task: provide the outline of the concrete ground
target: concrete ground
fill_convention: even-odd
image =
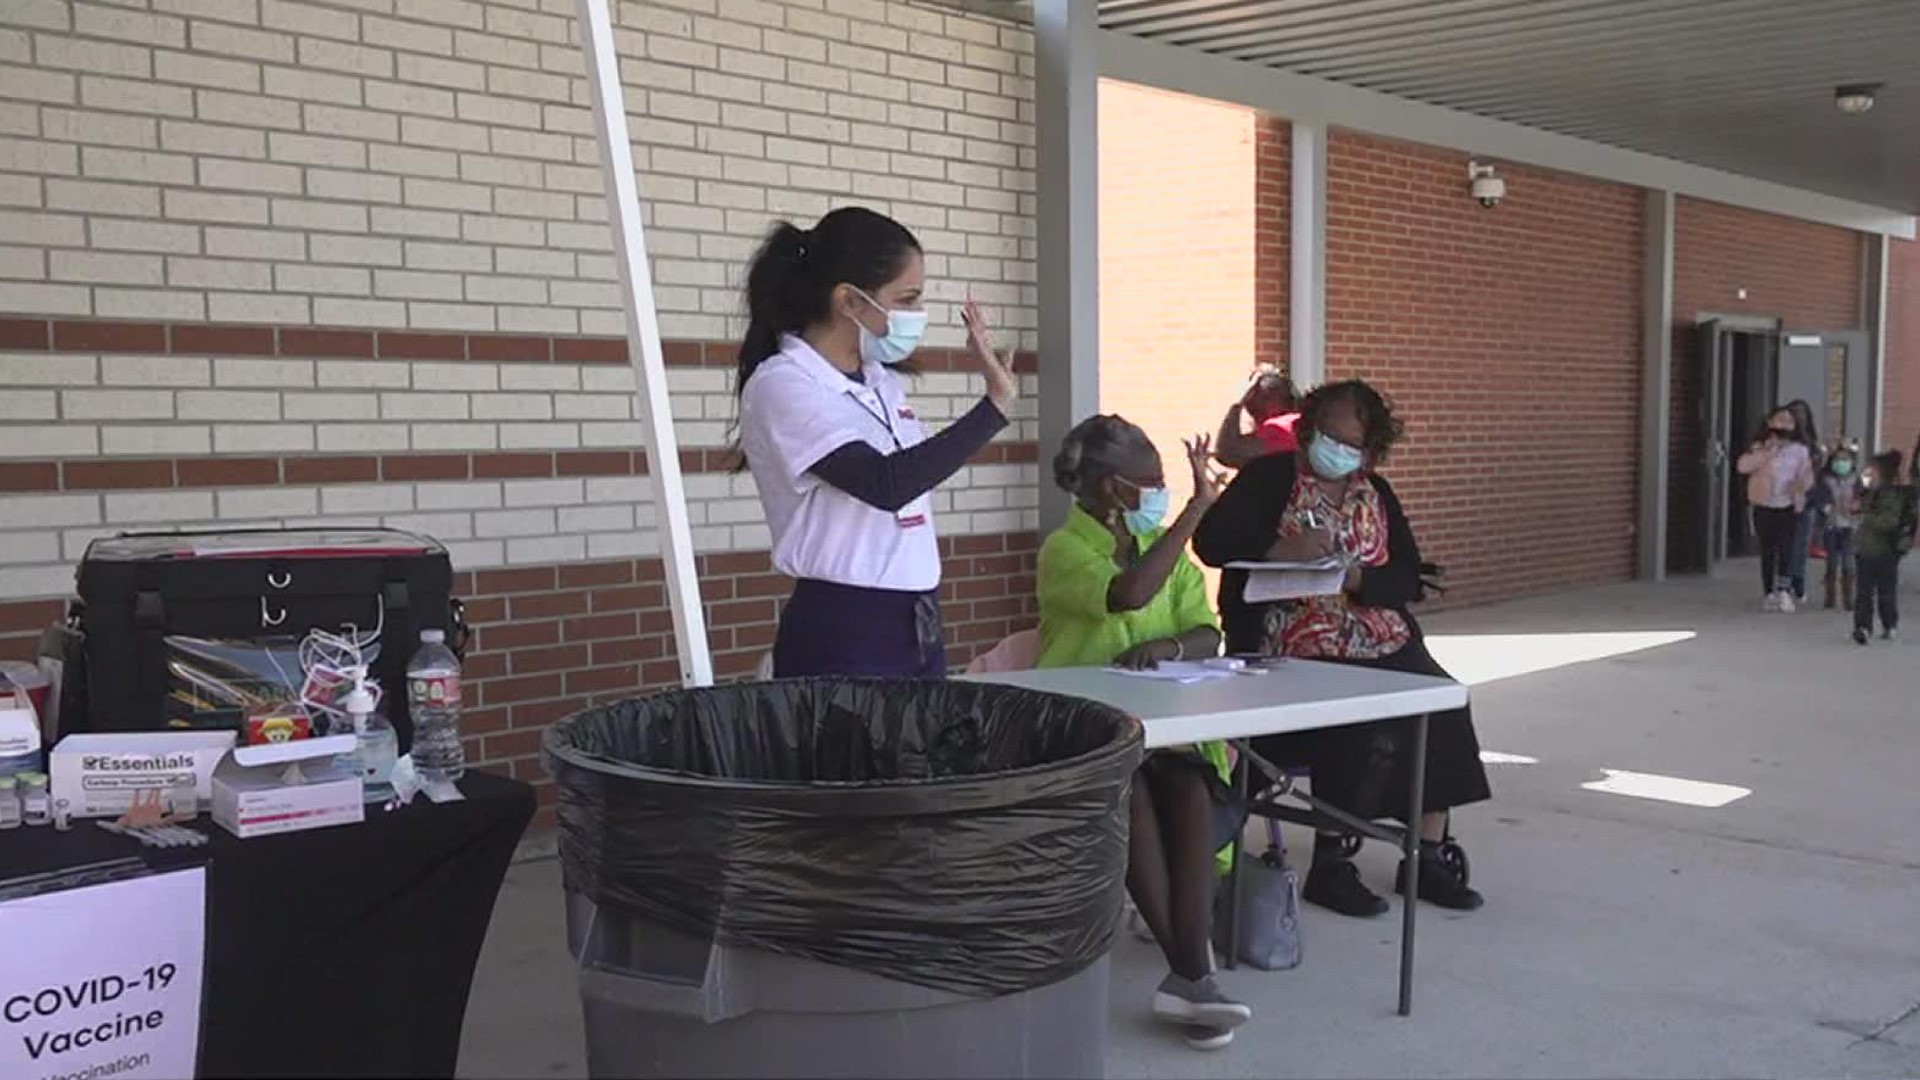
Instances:
[[[1147,998],[1163,971],[1154,949],[1125,936],[1115,951],[1109,1060],[1111,1077],[1697,1077],[1920,1076],[1920,643],[1852,645],[1838,614],[1761,615],[1743,566],[1713,580],[1622,586],[1434,617],[1435,650],[1474,690],[1482,748],[1514,762],[1491,765],[1496,799],[1457,815],[1487,907],[1470,917],[1422,910],[1414,1016],[1393,1015],[1399,915],[1359,922],[1310,908],[1304,920],[1306,964],[1291,973],[1223,972],[1223,984],[1257,1011],[1229,1050],[1193,1053],[1146,1017]],[[469,1008],[460,1072],[469,1077],[584,1076],[580,1017],[563,936],[558,868],[550,859],[516,866],[501,898]],[[1391,885],[1393,854],[1374,843],[1361,856],[1363,870],[1383,893]],[[1660,798],[1585,789],[1611,770],[1648,775],[1637,786]],[[1920,612],[1920,593],[1909,583],[1907,605]]]

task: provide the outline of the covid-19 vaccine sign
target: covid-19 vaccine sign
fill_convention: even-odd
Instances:
[[[206,927],[205,869],[194,868],[0,901],[0,1078],[7,1080],[173,1080],[194,1075],[198,1048]]]

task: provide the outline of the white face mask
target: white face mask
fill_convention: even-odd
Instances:
[[[888,328],[885,336],[875,335],[863,324],[855,320],[860,336],[860,353],[863,361],[886,366],[898,365],[908,359],[921,342],[929,323],[929,314],[924,311],[889,309],[883,306],[865,292],[856,288],[854,292],[870,305],[885,314]]]

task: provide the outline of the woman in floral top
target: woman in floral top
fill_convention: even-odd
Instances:
[[[1244,601],[1245,573],[1227,570],[1221,579],[1220,604],[1228,651],[1307,658],[1444,677],[1446,673],[1428,652],[1408,607],[1421,596],[1419,547],[1391,485],[1375,471],[1402,433],[1389,402],[1363,380],[1323,385],[1307,397],[1299,423],[1300,451],[1258,459],[1238,474],[1195,533],[1195,551],[1203,561],[1218,568],[1235,561],[1306,561],[1337,554],[1350,566],[1342,593],[1270,604]],[[1254,739],[1254,749],[1272,761],[1309,765],[1317,797],[1363,818],[1411,819],[1405,798],[1412,747],[1412,725],[1401,720]],[[1456,865],[1440,856],[1449,809],[1491,797],[1469,709],[1431,716],[1421,836],[1420,898],[1451,908],[1471,911],[1483,902]],[[1364,916],[1383,914],[1388,904],[1361,881],[1351,859],[1355,845],[1335,828],[1319,833],[1303,898],[1344,914]]]

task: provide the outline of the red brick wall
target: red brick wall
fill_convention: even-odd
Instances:
[[[1287,121],[1266,117],[1255,118],[1256,185],[1255,361],[1284,369],[1289,368],[1290,330],[1291,129]]]
[[[465,662],[467,700],[462,722],[471,761],[541,785],[543,802],[550,796],[537,754],[543,726],[595,700],[616,699],[676,685],[679,677],[661,561],[646,559],[501,569],[456,574],[455,585],[477,634]],[[944,604],[951,662],[961,665],[1008,634],[1037,622],[1033,571],[1038,538],[1024,534],[943,538],[945,566]],[[772,645],[779,608],[791,584],[773,571],[765,552],[701,556],[701,587],[717,674],[722,680],[749,676]],[[31,658],[39,629],[63,616],[61,600],[0,603],[0,658]]]
[[[1672,419],[1670,453],[1669,564],[1675,570],[1698,569],[1696,552],[1703,473],[1703,377],[1693,327],[1701,314],[1751,315],[1782,320],[1788,329],[1845,330],[1859,326],[1861,306],[1862,235],[1850,231],[1682,197],[1676,200]]]
[[[1365,377],[1393,396],[1409,434],[1386,473],[1403,495],[1427,557],[1447,566],[1454,601],[1473,602],[1631,576],[1634,550],[1642,196],[1634,189],[1501,164],[1510,195],[1497,209],[1486,210],[1467,196],[1467,155],[1343,132],[1329,140],[1327,346],[1330,377]]]
[[[1287,126],[1237,107],[1111,82],[1101,83],[1101,365],[1101,408],[1140,423],[1161,449],[1177,507],[1190,492],[1190,475],[1180,460],[1180,438],[1215,430],[1256,362],[1284,363],[1287,331]],[[1049,461],[1056,447],[1040,447],[1042,462]]]
[[[1889,242],[1886,333],[1887,350],[1883,428],[1887,444],[1911,453],[1920,434],[1920,242],[1894,240]]]

